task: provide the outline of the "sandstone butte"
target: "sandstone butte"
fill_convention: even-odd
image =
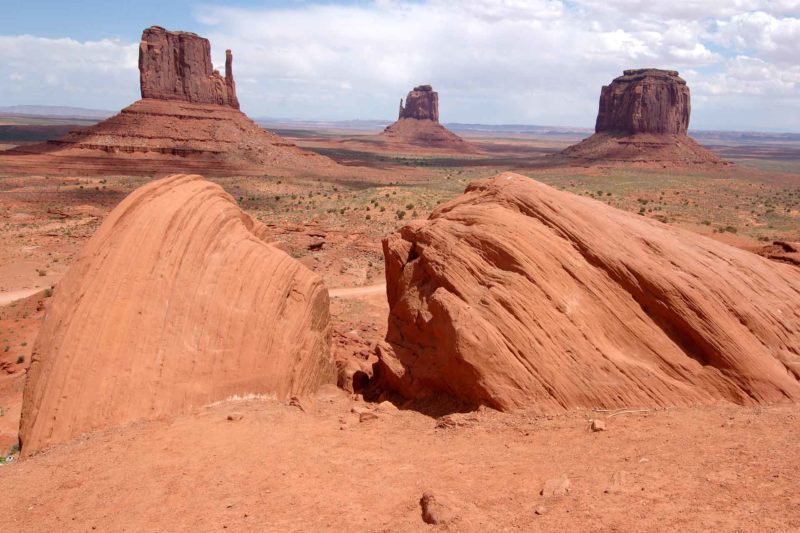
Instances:
[[[439,122],[438,93],[429,85],[422,85],[416,87],[408,93],[404,104],[401,98],[399,110],[398,120],[387,127],[380,135],[392,144],[409,145],[413,147],[440,150],[462,152],[471,152],[476,151],[475,147],[443,126]]]
[[[23,455],[75,437],[85,432],[190,409],[235,395],[271,394],[281,398],[315,391],[321,384],[337,382],[330,349],[329,296],[321,279],[282,251],[269,245],[267,228],[244,213],[222,188],[195,175],[177,175],[148,183],[131,194],[114,209],[82,251],[56,289],[34,347],[32,362],[24,393],[20,434]]]
[[[594,135],[563,151],[562,156],[589,161],[651,163],[671,166],[702,165],[716,166],[725,163],[687,135],[691,109],[689,87],[676,71],[655,69],[625,70],[623,75],[613,80],[610,85],[602,87]]]
[[[240,111],[232,68],[233,57],[230,50],[226,51],[225,77],[212,68],[209,40],[188,32],[173,32],[154,26],[143,31],[139,52],[140,88],[142,99],[125,108],[118,114],[90,127],[74,130],[59,140],[16,148],[0,153],[0,163],[8,174],[38,172],[57,173],[154,175],[160,173],[184,172],[213,173],[217,175],[263,175],[267,166],[271,175],[287,175],[299,169],[319,174],[335,171],[339,166],[329,158],[303,150],[279,136],[263,129]]]
[[[153,26],[144,30],[140,44],[139,55],[140,87],[142,98],[150,98],[162,100],[177,100],[190,102],[223,105],[239,109],[239,104],[236,94],[232,70],[232,50],[226,50],[225,76],[214,70],[211,61],[210,41],[193,33],[185,32],[171,32],[157,26]]]
[[[800,270],[660,222],[618,210],[600,202],[553,189],[521,175],[506,173],[470,184],[463,195],[436,209],[427,220],[411,223],[383,240],[390,314],[385,345],[380,346],[374,385],[412,399],[456,399],[469,408],[483,404],[506,411],[521,407],[548,414],[569,409],[680,406],[725,400],[745,405],[800,399]]]

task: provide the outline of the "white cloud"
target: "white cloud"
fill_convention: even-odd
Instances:
[[[138,45],[110,40],[80,42],[69,38],[56,39],[22,35],[18,36],[0,36],[0,79],[7,80],[0,83],[0,101],[12,104],[31,104],[72,105],[88,107],[107,107],[123,98],[130,101],[138,96]]]
[[[279,8],[200,7],[193,15],[210,30],[203,32],[212,41],[215,64],[222,65],[225,47],[234,50],[234,70],[243,107],[250,115],[316,119],[393,118],[399,100],[414,84],[431,83],[440,93],[442,119],[446,121],[507,122],[586,126],[594,123],[599,88],[628,68],[657,67],[680,70],[694,91],[693,128],[800,129],[792,112],[800,106],[797,58],[800,54],[800,0],[678,0],[670,2],[647,0],[432,0],[377,0],[350,5],[302,3]],[[8,80],[13,73],[21,78],[0,83],[0,99],[19,101],[19,94],[72,98],[58,102],[91,106],[94,101],[110,102],[102,107],[119,107],[139,95],[135,69],[136,45],[110,41],[80,43],[69,39],[50,40],[24,36],[0,38],[0,80]]]

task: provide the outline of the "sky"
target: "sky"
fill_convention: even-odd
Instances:
[[[297,0],[206,2],[187,0],[139,0],[135,2],[0,0],[0,106],[21,104],[58,105],[117,110],[139,98],[137,59],[141,30],[151,25],[197,33],[211,39],[213,63],[223,67],[225,48],[233,49],[235,78],[242,109],[251,116],[308,120],[395,119],[399,101],[415,85],[430,84],[439,92],[441,121],[446,122],[594,127],[600,88],[627,69],[651,67],[678,70],[692,91],[691,129],[800,132],[800,0],[391,0],[309,1]]]

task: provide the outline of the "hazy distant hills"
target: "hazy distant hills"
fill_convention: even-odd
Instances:
[[[590,128],[519,124],[504,124],[494,125],[452,122],[443,124],[449,129],[458,133],[490,136],[499,135],[516,135],[582,137],[591,135],[595,130]],[[42,119],[52,119],[58,123],[62,123],[66,120],[74,120],[78,123],[101,120],[114,115],[115,111],[65,106],[30,105],[14,105],[12,106],[0,106],[0,117],[27,117],[36,118],[38,124],[43,124]],[[327,121],[294,120],[282,118],[263,117],[254,119],[258,124],[270,129],[293,130],[339,130],[362,131],[366,133],[378,133],[390,124],[391,120],[361,120]],[[793,142],[800,141],[800,133],[747,132],[733,131],[691,130],[689,134],[699,140],[714,141],[782,141]]]
[[[12,106],[0,106],[0,115],[13,116],[30,116],[54,118],[62,119],[66,118],[87,119],[105,119],[117,113],[113,111],[83,108],[62,106],[22,105],[16,105]]]

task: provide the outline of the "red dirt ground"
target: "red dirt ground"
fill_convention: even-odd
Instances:
[[[0,531],[207,531],[228,529],[234,531],[418,531],[430,529],[461,531],[549,530],[594,531],[652,531],[668,529],[687,531],[786,531],[800,528],[800,499],[795,474],[800,464],[800,430],[797,407],[746,409],[724,406],[619,414],[581,412],[552,418],[502,414],[491,410],[436,419],[413,411],[397,411],[353,400],[338,390],[328,390],[300,403],[301,408],[268,400],[226,401],[188,415],[141,423],[97,434],[1,469],[0,491],[8,496],[0,521]],[[419,500],[424,491],[432,491],[446,506],[452,521],[435,527],[422,522]],[[540,494],[548,479],[568,478],[569,493],[548,498]],[[591,432],[588,418],[604,419],[607,431]]]
[[[489,530],[698,531],[784,531],[800,529],[800,505],[795,474],[800,466],[800,406],[786,405],[752,409],[726,405],[608,415],[582,411],[554,417],[486,411],[441,419],[411,410],[379,412],[374,420],[360,412],[379,410],[342,392],[328,391],[314,399],[300,399],[304,410],[268,399],[224,402],[185,415],[144,422],[90,435],[27,459],[0,466],[0,491],[7,495],[0,531],[108,531],[175,530],[292,531],[357,529],[362,531]],[[314,135],[290,140],[346,163],[371,167],[320,180],[311,176],[215,179],[252,215],[270,225],[289,252],[322,276],[330,289],[336,357],[363,357],[386,332],[387,303],[378,285],[384,280],[379,238],[415,215],[423,218],[437,204],[458,194],[470,180],[512,168],[576,194],[601,196],[611,205],[675,223],[743,247],[756,248],[760,239],[800,240],[799,159],[786,151],[780,158],[739,145],[724,148],[738,158],[735,168],[707,175],[673,169],[624,171],[599,167],[552,168],[542,164],[543,155],[560,150],[572,140],[469,137],[482,151],[473,155],[388,154],[361,142]],[[55,283],[108,212],[146,177],[30,176],[0,179],[0,298],[16,298],[21,290],[42,290]],[[11,347],[0,359],[13,373],[0,370],[0,453],[14,444],[25,369],[42,314],[39,296],[0,308],[0,340]],[[431,527],[422,521],[419,499],[427,489],[449,507],[450,523]],[[540,493],[547,481],[564,475],[570,480],[569,494],[545,499]],[[604,418],[608,431],[590,432],[588,418]],[[226,419],[233,412],[243,415],[237,422]],[[736,225],[739,233],[721,230]]]

